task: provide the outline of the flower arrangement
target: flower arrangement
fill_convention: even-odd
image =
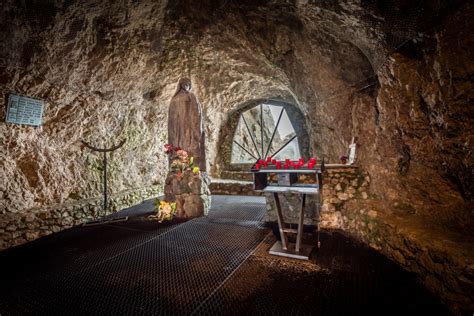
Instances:
[[[157,214],[150,217],[155,218],[160,222],[160,223],[164,221],[172,220],[174,216],[176,213],[176,203],[174,202],[169,202],[162,200],[156,199],[154,203]]]
[[[171,144],[165,144],[165,153],[167,153],[170,158],[171,164],[170,162],[170,167],[173,172],[177,172],[178,176],[181,176],[185,172],[191,172],[194,174],[199,174],[199,167],[194,166],[194,157],[190,156],[187,151],[179,147],[175,146]]]

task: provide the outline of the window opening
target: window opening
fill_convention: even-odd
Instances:
[[[233,140],[232,148],[231,163],[236,164],[254,163],[256,160],[270,156],[278,160],[282,160],[286,158],[297,159],[300,157],[300,151],[298,137],[284,106],[271,104],[262,103],[241,113],[239,119]]]

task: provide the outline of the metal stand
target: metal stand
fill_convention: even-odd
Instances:
[[[103,206],[104,216],[107,215],[108,200],[107,191],[107,153],[112,152],[120,148],[125,144],[126,140],[124,139],[117,145],[110,148],[100,148],[94,147],[90,145],[84,141],[81,141],[85,146],[94,151],[101,152],[103,153]],[[105,220],[99,220],[93,221],[83,225],[95,225],[107,222],[115,221],[114,222],[127,220],[129,217],[121,217],[113,219]]]
[[[270,254],[288,257],[297,259],[301,259],[308,260],[312,251],[313,246],[303,245],[302,242],[304,222],[304,215],[306,199],[306,193],[301,194],[301,207],[300,209],[298,226],[297,230],[285,228],[285,224],[282,213],[281,206],[278,195],[278,193],[274,192],[273,195],[275,201],[277,212],[277,218],[281,240],[282,241],[277,241],[269,251]],[[288,242],[287,233],[297,233],[296,243],[294,244]]]
[[[298,259],[309,260],[313,247],[309,245],[303,245],[302,241],[303,237],[304,217],[306,202],[306,194],[316,194],[318,198],[317,207],[318,222],[317,227],[317,247],[320,248],[319,233],[320,199],[320,195],[322,188],[322,173],[324,170],[324,160],[321,165],[316,168],[306,168],[295,170],[268,169],[258,170],[252,170],[254,175],[254,190],[261,192],[272,193],[275,202],[277,214],[277,219],[281,241],[276,242],[269,251],[269,254]],[[301,198],[301,205],[297,229],[287,228],[284,221],[279,197],[277,193],[287,193],[300,194]],[[296,183],[297,175],[302,173],[315,174],[316,183],[307,185]],[[278,183],[270,183],[268,179],[268,174],[277,174],[279,178]],[[296,233],[296,243],[288,243],[287,233]]]

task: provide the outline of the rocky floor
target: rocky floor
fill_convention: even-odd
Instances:
[[[321,234],[322,248],[317,252],[313,252],[311,260],[306,262],[270,256],[266,253],[275,240],[270,228],[261,223],[266,207],[261,197],[235,197],[213,196],[210,216],[185,222],[159,223],[147,220],[145,216],[153,209],[149,201],[123,212],[131,217],[129,221],[103,225],[73,228],[0,253],[0,315],[49,314],[211,314],[314,314],[318,315],[413,314],[444,315],[450,313],[441,303],[419,284],[414,276],[404,271],[384,257],[338,231],[326,231]],[[315,243],[314,236],[306,235],[306,243]]]

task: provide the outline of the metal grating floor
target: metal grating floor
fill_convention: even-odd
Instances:
[[[252,203],[252,198],[241,198],[242,204],[230,208],[226,198],[216,197],[214,201],[209,216],[191,220],[176,226],[163,226],[155,222],[141,220],[134,226],[133,219],[129,222],[97,226],[76,228],[30,245],[2,253],[1,275],[2,279],[0,314],[62,314],[66,313],[81,314],[191,314],[223,280],[243,262],[268,232],[261,224],[266,205]],[[71,249],[74,254],[55,259],[55,254],[67,253]],[[23,269],[18,269],[18,262],[25,262]],[[75,240],[82,241],[77,247]]]
[[[419,312],[434,314],[448,314],[447,309],[417,283],[416,279],[371,250],[338,233],[322,233],[323,248],[313,256],[313,261],[304,262],[270,256],[266,252],[275,240],[269,229],[263,226],[262,221],[266,207],[262,197],[235,197],[213,196],[210,214],[206,217],[172,225],[145,220],[143,215],[150,212],[152,205],[149,201],[124,211],[131,217],[130,221],[98,226],[74,228],[4,252],[0,252],[0,315],[57,315],[62,314],[99,315],[164,315],[269,314],[288,314],[361,315],[371,311],[385,314]],[[310,236],[307,242],[314,242]]]
[[[415,276],[404,271],[381,255],[369,249],[339,232],[325,232],[320,235],[323,247],[319,252],[313,253],[311,261],[301,261],[268,255],[268,251],[276,240],[272,234],[267,235],[265,239],[241,266],[194,312],[199,315],[370,315],[451,315],[448,309],[419,283]],[[307,238],[306,243],[317,242],[314,238]]]

